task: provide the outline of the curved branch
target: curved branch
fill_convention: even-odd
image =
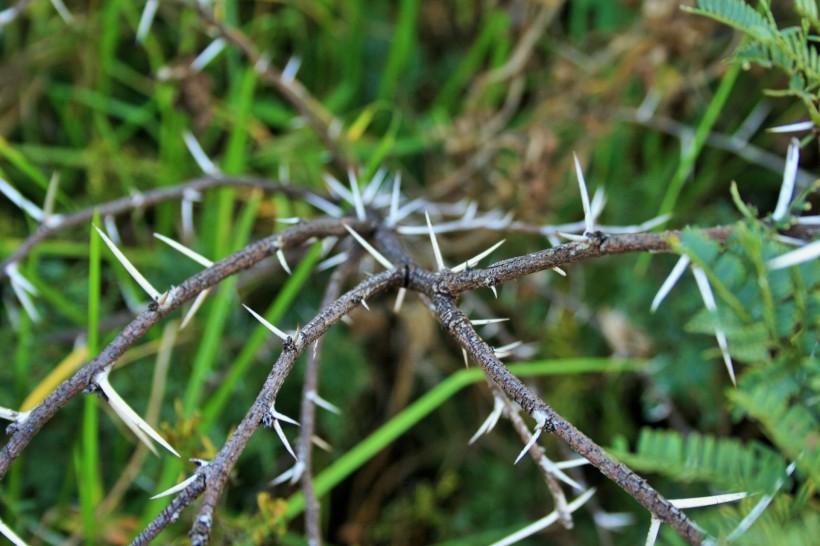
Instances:
[[[304,197],[316,194],[306,189],[287,184],[283,184],[255,178],[223,177],[206,176],[198,178],[170,187],[150,191],[119,199],[64,216],[60,216],[58,220],[43,223],[36,232],[31,235],[6,259],[0,263],[0,282],[8,276],[7,271],[8,266],[21,260],[27,256],[36,244],[54,235],[63,233],[66,228],[90,223],[96,210],[101,217],[116,216],[139,209],[156,205],[171,200],[182,199],[187,193],[196,192],[222,187],[240,187],[263,190],[269,192],[281,192],[294,197]]]

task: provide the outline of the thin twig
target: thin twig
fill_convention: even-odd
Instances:
[[[301,486],[305,501],[305,533],[309,546],[322,546],[320,506],[313,484],[312,453],[313,442],[316,426],[316,405],[311,396],[318,393],[321,354],[324,336],[314,342],[313,348],[309,351],[305,373],[300,416],[301,426],[297,449],[298,464],[303,465],[303,474],[301,478]],[[362,254],[361,248],[357,246],[351,250],[353,254],[330,276],[321,304],[322,309],[328,307],[340,296],[345,281],[357,270]]]

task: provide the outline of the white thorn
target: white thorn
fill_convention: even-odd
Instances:
[[[278,337],[284,341],[286,341],[288,338],[287,334],[286,334],[268,321],[245,304],[242,304],[245,309],[250,313],[264,326]]]
[[[472,325],[476,326],[492,324],[502,322],[509,321],[509,318],[495,318],[493,319],[478,319],[470,321]]]
[[[365,204],[370,204],[376,196],[383,182],[386,177],[387,171],[383,166],[375,174],[362,193],[362,198]]]
[[[38,222],[42,222],[44,219],[44,211],[20,194],[18,190],[12,186],[2,178],[0,178],[0,191],[13,203],[33,219]]]
[[[15,262],[8,265],[5,270],[7,275],[13,284],[17,284],[24,290],[30,294],[35,296],[39,294],[35,286],[22,275],[19,271],[18,264]]]
[[[259,57],[257,61],[254,66],[254,71],[258,74],[262,74],[268,70],[270,63],[270,54],[267,52],[263,52]]]
[[[321,244],[320,255],[325,258],[328,254],[335,246],[338,241],[338,237],[329,236],[321,240]]]
[[[755,506],[740,522],[737,526],[726,538],[727,542],[735,540],[747,531],[765,510],[774,498],[776,493],[781,489],[784,483],[784,476],[776,481],[774,491],[764,494]],[[790,477],[796,468],[796,463],[792,462],[786,469],[786,475]]]
[[[60,180],[60,176],[59,172],[55,171],[50,179],[43,206],[43,221],[48,225],[53,225],[55,218],[59,217],[59,215],[55,216],[53,214],[55,203],[56,195]]]
[[[270,406],[269,413],[277,420],[290,424],[297,426],[300,426],[298,422],[290,417],[275,410],[275,403]]]
[[[273,426],[278,436],[284,445],[287,450],[295,460],[299,461],[295,453],[292,448],[285,435],[280,424],[280,422],[278,419],[274,421]]]
[[[370,311],[370,309],[365,299],[363,297],[361,300],[361,305],[368,311]]]
[[[148,0],[142,13],[140,18],[136,35],[136,42],[142,44],[147,36],[154,19],[159,4],[159,0]]]
[[[198,476],[195,472],[195,474],[189,477],[183,481],[176,485],[175,485],[168,489],[149,498],[149,500],[153,500],[174,494],[183,490],[186,488],[198,478]]]
[[[502,245],[506,241],[505,239],[500,241],[484,251],[453,268],[451,271],[455,273],[461,272],[469,267],[473,267],[482,259],[490,254]]]
[[[18,423],[22,423],[26,421],[30,414],[31,410],[23,412],[16,411],[6,408],[0,407],[0,419],[3,419]]]
[[[487,418],[468,442],[468,445],[472,445],[479,437],[490,432],[495,427],[503,412],[504,406],[504,402],[499,396],[494,396],[494,404],[493,409]]]
[[[334,194],[338,197],[350,203],[353,203],[354,198],[350,191],[334,177],[329,174],[323,175],[323,179],[331,194]]]
[[[601,511],[594,514],[594,519],[596,526],[606,529],[614,531],[622,530],[634,525],[636,519],[634,513],[622,512],[609,513]]]
[[[818,240],[768,261],[767,264],[768,269],[773,270],[781,269],[813,260],[820,257],[820,240]]]
[[[305,467],[304,463],[301,461],[297,461],[291,468],[281,474],[269,483],[270,486],[275,486],[288,481],[292,484],[297,483],[303,474]]]
[[[184,329],[189,323],[193,318],[196,312],[197,312],[208,295],[210,291],[209,287],[198,294],[193,303],[191,307],[186,314],[180,326],[180,330]]]
[[[589,239],[585,236],[570,233],[562,232],[557,232],[558,235],[568,240],[575,242],[585,242]]]
[[[105,215],[103,221],[105,226],[105,230],[107,234],[111,240],[115,245],[121,245],[122,243],[116,223],[113,216],[109,215]]]
[[[504,346],[493,349],[494,353],[497,358],[504,358],[512,354],[513,350],[519,346],[523,344],[520,340]]]
[[[574,160],[578,182],[580,190],[585,222],[585,233],[592,233],[595,231],[594,226],[594,219],[591,210],[590,202],[585,180],[577,155],[573,153]]]
[[[713,314],[717,321],[717,306],[707,277],[705,273],[701,268],[694,266],[692,271],[706,308],[709,312]],[[733,385],[736,386],[736,380],[731,357],[729,353],[725,332],[718,326],[715,330],[716,337],[728,372]]]
[[[333,451],[332,445],[320,437],[316,435],[311,435],[311,442],[318,447],[323,450],[329,453]]]
[[[292,56],[288,61],[283,69],[281,74],[282,80],[286,83],[291,83],[295,78],[298,71],[301,66],[302,61],[301,57],[297,56]]]
[[[468,204],[462,217],[462,220],[468,222],[474,219],[478,210],[478,203],[475,201],[470,201]]]
[[[465,367],[465,368],[469,368],[469,362],[468,355],[466,349],[462,348],[462,353],[464,361]]]
[[[98,374],[95,378],[95,382],[102,391],[108,400],[109,405],[120,418],[151,451],[157,454],[156,450],[151,442],[148,438],[148,436],[177,457],[181,455],[158,433],[131,408],[119,395],[113,388],[109,380],[108,375],[112,369],[108,368]]]
[[[326,214],[335,218],[339,218],[343,216],[344,212],[341,208],[319,196],[312,194],[308,194],[305,198],[306,201]]]
[[[27,546],[26,542],[12,531],[1,519],[0,521],[0,533],[8,539],[15,546]],[[1,16],[3,12],[0,12]]]
[[[808,121],[798,122],[790,124],[779,126],[774,127],[767,129],[767,132],[774,133],[784,133],[804,131],[812,129],[814,127],[814,123],[809,120]]]
[[[625,234],[645,232],[665,223],[672,217],[672,213],[666,213],[650,219],[640,224],[627,226],[600,226],[599,229],[611,234]]]
[[[811,215],[809,216],[802,216],[796,219],[797,224],[804,225],[820,225],[820,215]],[[803,243],[802,239],[800,243]]]
[[[65,5],[62,0],[51,0],[52,5],[66,24],[71,24],[73,21],[73,16]]]
[[[401,173],[397,173],[394,177],[389,213],[386,221],[388,226],[394,226],[398,221],[398,215],[400,200]]]
[[[291,224],[291,225],[300,223],[301,222],[301,218],[299,217],[277,217],[275,221],[280,223],[287,224]]]
[[[195,137],[191,132],[186,130],[183,134],[183,138],[188,149],[200,169],[206,174],[212,176],[218,176],[221,174],[219,170],[212,161],[208,158]]]
[[[494,543],[490,546],[509,546],[546,528],[559,520],[559,515],[557,511],[553,511],[549,515]],[[577,510],[587,502],[595,492],[595,488],[591,488],[579,496],[567,505],[567,512],[571,513]]]
[[[561,481],[579,491],[583,491],[583,487],[564,473],[558,465],[550,460],[545,454],[539,459],[538,463],[545,471],[553,475]],[[582,459],[580,460],[589,463],[586,459]],[[579,464],[575,464],[574,466],[579,466]]]
[[[323,271],[329,269],[347,261],[349,257],[349,253],[345,252],[341,252],[317,264],[317,271]]]
[[[362,197],[358,185],[358,181],[354,172],[351,169],[348,174],[352,198],[353,198],[352,203],[354,206],[358,220],[362,221],[366,221],[366,214]]]
[[[117,247],[100,228],[92,224],[94,228],[118,260],[132,277],[151,298],[153,301],[158,302],[162,296],[141,273],[136,268]]]
[[[553,267],[552,270],[562,276],[566,277],[567,275],[566,271],[561,268],[556,266],[557,267]]]
[[[395,302],[393,308],[393,313],[399,313],[403,304],[407,291],[404,287],[399,288]]]
[[[591,464],[589,460],[583,457],[572,459],[555,463],[553,463],[556,468],[560,469],[564,469],[573,468],[586,465]]]
[[[661,524],[661,520],[656,518],[653,516],[650,521],[650,525],[645,543],[645,546],[654,546],[660,529]]]
[[[180,243],[170,238],[155,232],[154,237],[165,243],[181,253],[207,268],[212,266],[214,262]]]
[[[791,142],[788,149],[786,163],[784,171],[782,183],[776,207],[772,215],[772,219],[777,222],[781,220],[785,215],[790,205],[794,187],[796,181],[799,162],[800,150],[800,143],[796,138],[792,138]]]
[[[489,287],[492,291],[496,299],[498,298],[498,294],[495,286],[494,285],[490,285]]]
[[[190,65],[193,72],[198,72],[206,66],[226,47],[226,41],[220,37],[213,40],[194,60]]]
[[[326,400],[320,396],[315,391],[311,391],[307,393],[307,398],[311,401],[316,405],[334,414],[341,415],[342,413],[341,409]]]
[[[682,254],[670,273],[663,283],[652,302],[650,310],[654,313],[675,285],[687,268],[691,261],[689,257]]]
[[[387,269],[393,269],[395,266],[369,243],[349,226],[347,224],[343,224],[345,228],[368,253],[382,265]]]
[[[276,256],[283,269],[290,275],[292,275],[292,272],[288,264],[283,250],[281,248],[276,251]]]
[[[711,496],[670,500],[670,503],[677,508],[682,509],[696,508],[716,505],[740,500],[747,497],[748,493],[744,492],[739,493],[721,494]]]
[[[546,418],[541,418],[543,419],[536,423],[535,430],[530,439],[516,459],[514,464],[517,464],[523,457],[532,447],[536,442],[540,436],[546,423]]]
[[[414,200],[406,204],[399,209],[393,219],[394,225],[425,205],[425,201],[421,199],[414,199]]]
[[[13,292],[24,309],[33,322],[38,323],[41,319],[41,318],[34,304],[29,295],[19,284],[12,282],[11,284]]]
[[[429,212],[425,211],[425,215],[428,229],[434,253],[437,266],[439,271],[443,271],[446,269],[433,227],[428,213]]]
[[[606,203],[606,194],[604,188],[598,187],[593,196],[590,207],[592,217],[593,221],[597,221],[597,219],[602,212],[604,207]]]

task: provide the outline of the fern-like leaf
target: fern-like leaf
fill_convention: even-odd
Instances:
[[[775,38],[776,30],[767,19],[746,3],[739,0],[698,0],[698,8],[683,8],[688,11],[708,17],[733,27],[763,42],[768,42]]]
[[[790,404],[789,399],[779,395],[776,390],[767,388],[764,383],[753,389],[743,389],[730,393],[731,400],[742,410],[762,423],[767,434],[786,455],[797,462],[798,468],[816,483],[820,483],[820,422],[803,404]]]
[[[779,480],[784,480],[786,464],[781,456],[762,444],[752,443],[745,445],[734,439],[727,439],[693,433],[685,437],[674,431],[643,429],[640,434],[635,454],[618,452],[618,456],[634,467],[646,471],[654,471],[678,480],[706,482],[716,488],[729,491],[772,491]]]

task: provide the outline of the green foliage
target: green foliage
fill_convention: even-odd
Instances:
[[[624,458],[636,467],[685,481],[700,481],[723,491],[744,491],[764,495],[773,495],[789,509],[769,509],[760,527],[738,542],[755,545],[775,527],[788,527],[794,543],[778,539],[777,544],[800,544],[805,531],[816,527],[816,488],[820,481],[820,429],[816,401],[820,397],[817,318],[820,314],[820,268],[815,260],[784,270],[768,270],[766,262],[788,249],[774,239],[775,232],[763,222],[748,220],[737,224],[728,241],[722,245],[694,230],[687,230],[681,237],[679,249],[706,273],[718,301],[717,314],[704,309],[696,313],[687,324],[687,331],[712,335],[719,330],[726,333],[729,352],[741,373],[737,388],[729,391],[727,398],[735,421],[750,420],[760,423],[770,447],[758,442],[743,443],[735,439],[648,429],[642,430],[634,454],[625,454]],[[756,506],[754,502],[746,502],[739,508],[727,509],[738,523]],[[720,522],[711,519],[715,534],[731,533],[733,528],[726,523],[732,519],[726,516]],[[788,492],[799,488],[806,495],[802,502],[795,502]],[[797,470],[791,482],[785,466],[795,462]]]
[[[777,95],[787,95],[799,98],[807,108],[815,125],[820,125],[820,112],[818,108],[818,90],[820,86],[820,54],[817,47],[820,36],[820,22],[816,0],[794,0],[794,8],[801,18],[799,26],[779,28],[772,12],[769,0],[760,0],[758,11],[742,0],[699,0],[697,9],[686,8],[692,12],[706,16],[733,27],[746,35],[750,40],[736,50],[734,57],[736,61],[747,67],[752,63],[769,68],[778,67],[789,77],[788,89],[771,92]]]
[[[619,456],[629,464],[644,471],[658,472],[676,480],[687,482],[702,482],[720,490],[731,491],[753,491],[772,492],[785,475],[786,463],[779,454],[758,441],[743,445],[739,440],[692,433],[685,437],[674,431],[656,430],[645,428],[640,433],[634,453],[630,454],[619,450]]]

